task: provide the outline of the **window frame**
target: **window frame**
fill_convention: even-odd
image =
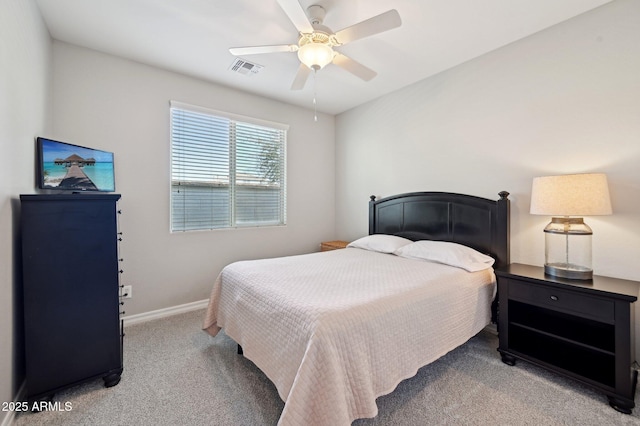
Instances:
[[[169,103],[169,148],[170,152],[169,165],[169,189],[170,193],[169,204],[170,214],[169,227],[171,233],[181,233],[185,232],[255,228],[287,226],[287,142],[289,125],[271,121],[189,104],[172,100]],[[279,181],[281,202],[281,210],[277,221],[267,223],[261,222],[254,222],[238,223],[238,201],[236,184],[237,170],[236,165],[237,150],[235,132],[231,132],[234,136],[229,135],[229,174],[228,178],[229,196],[229,226],[216,226],[212,223],[208,226],[193,228],[185,226],[180,229],[174,229],[174,116],[173,109],[208,115],[218,119],[228,120],[234,127],[236,123],[252,126],[256,126],[282,132],[281,142],[282,153],[279,158],[282,169]]]

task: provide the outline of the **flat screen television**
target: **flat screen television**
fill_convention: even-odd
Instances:
[[[39,188],[44,189],[68,191],[94,191],[111,192],[115,191],[114,157],[112,152],[103,151],[40,137],[37,137],[37,144],[38,174],[37,179]]]

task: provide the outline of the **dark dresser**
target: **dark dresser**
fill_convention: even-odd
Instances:
[[[91,194],[39,195],[21,195],[21,223],[26,373],[26,394],[28,400],[48,400],[56,391],[96,378],[103,378],[106,387],[117,385],[123,369],[122,346],[122,325],[120,320],[119,289],[117,204],[120,194]]]

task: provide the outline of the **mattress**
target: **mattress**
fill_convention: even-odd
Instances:
[[[275,385],[285,405],[278,425],[349,425],[354,419],[377,416],[376,398],[392,391],[402,380],[414,376],[419,368],[435,360],[467,341],[490,322],[490,306],[496,292],[495,277],[491,269],[471,273],[455,267],[354,248],[279,258],[236,262],[224,268],[215,281],[202,327],[214,337],[221,329],[243,347],[244,355],[256,364]]]

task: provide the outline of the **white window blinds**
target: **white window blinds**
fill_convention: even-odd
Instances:
[[[287,126],[210,110],[171,101],[171,231],[178,231],[253,226],[282,225],[286,223],[286,193],[285,188],[286,136]]]

